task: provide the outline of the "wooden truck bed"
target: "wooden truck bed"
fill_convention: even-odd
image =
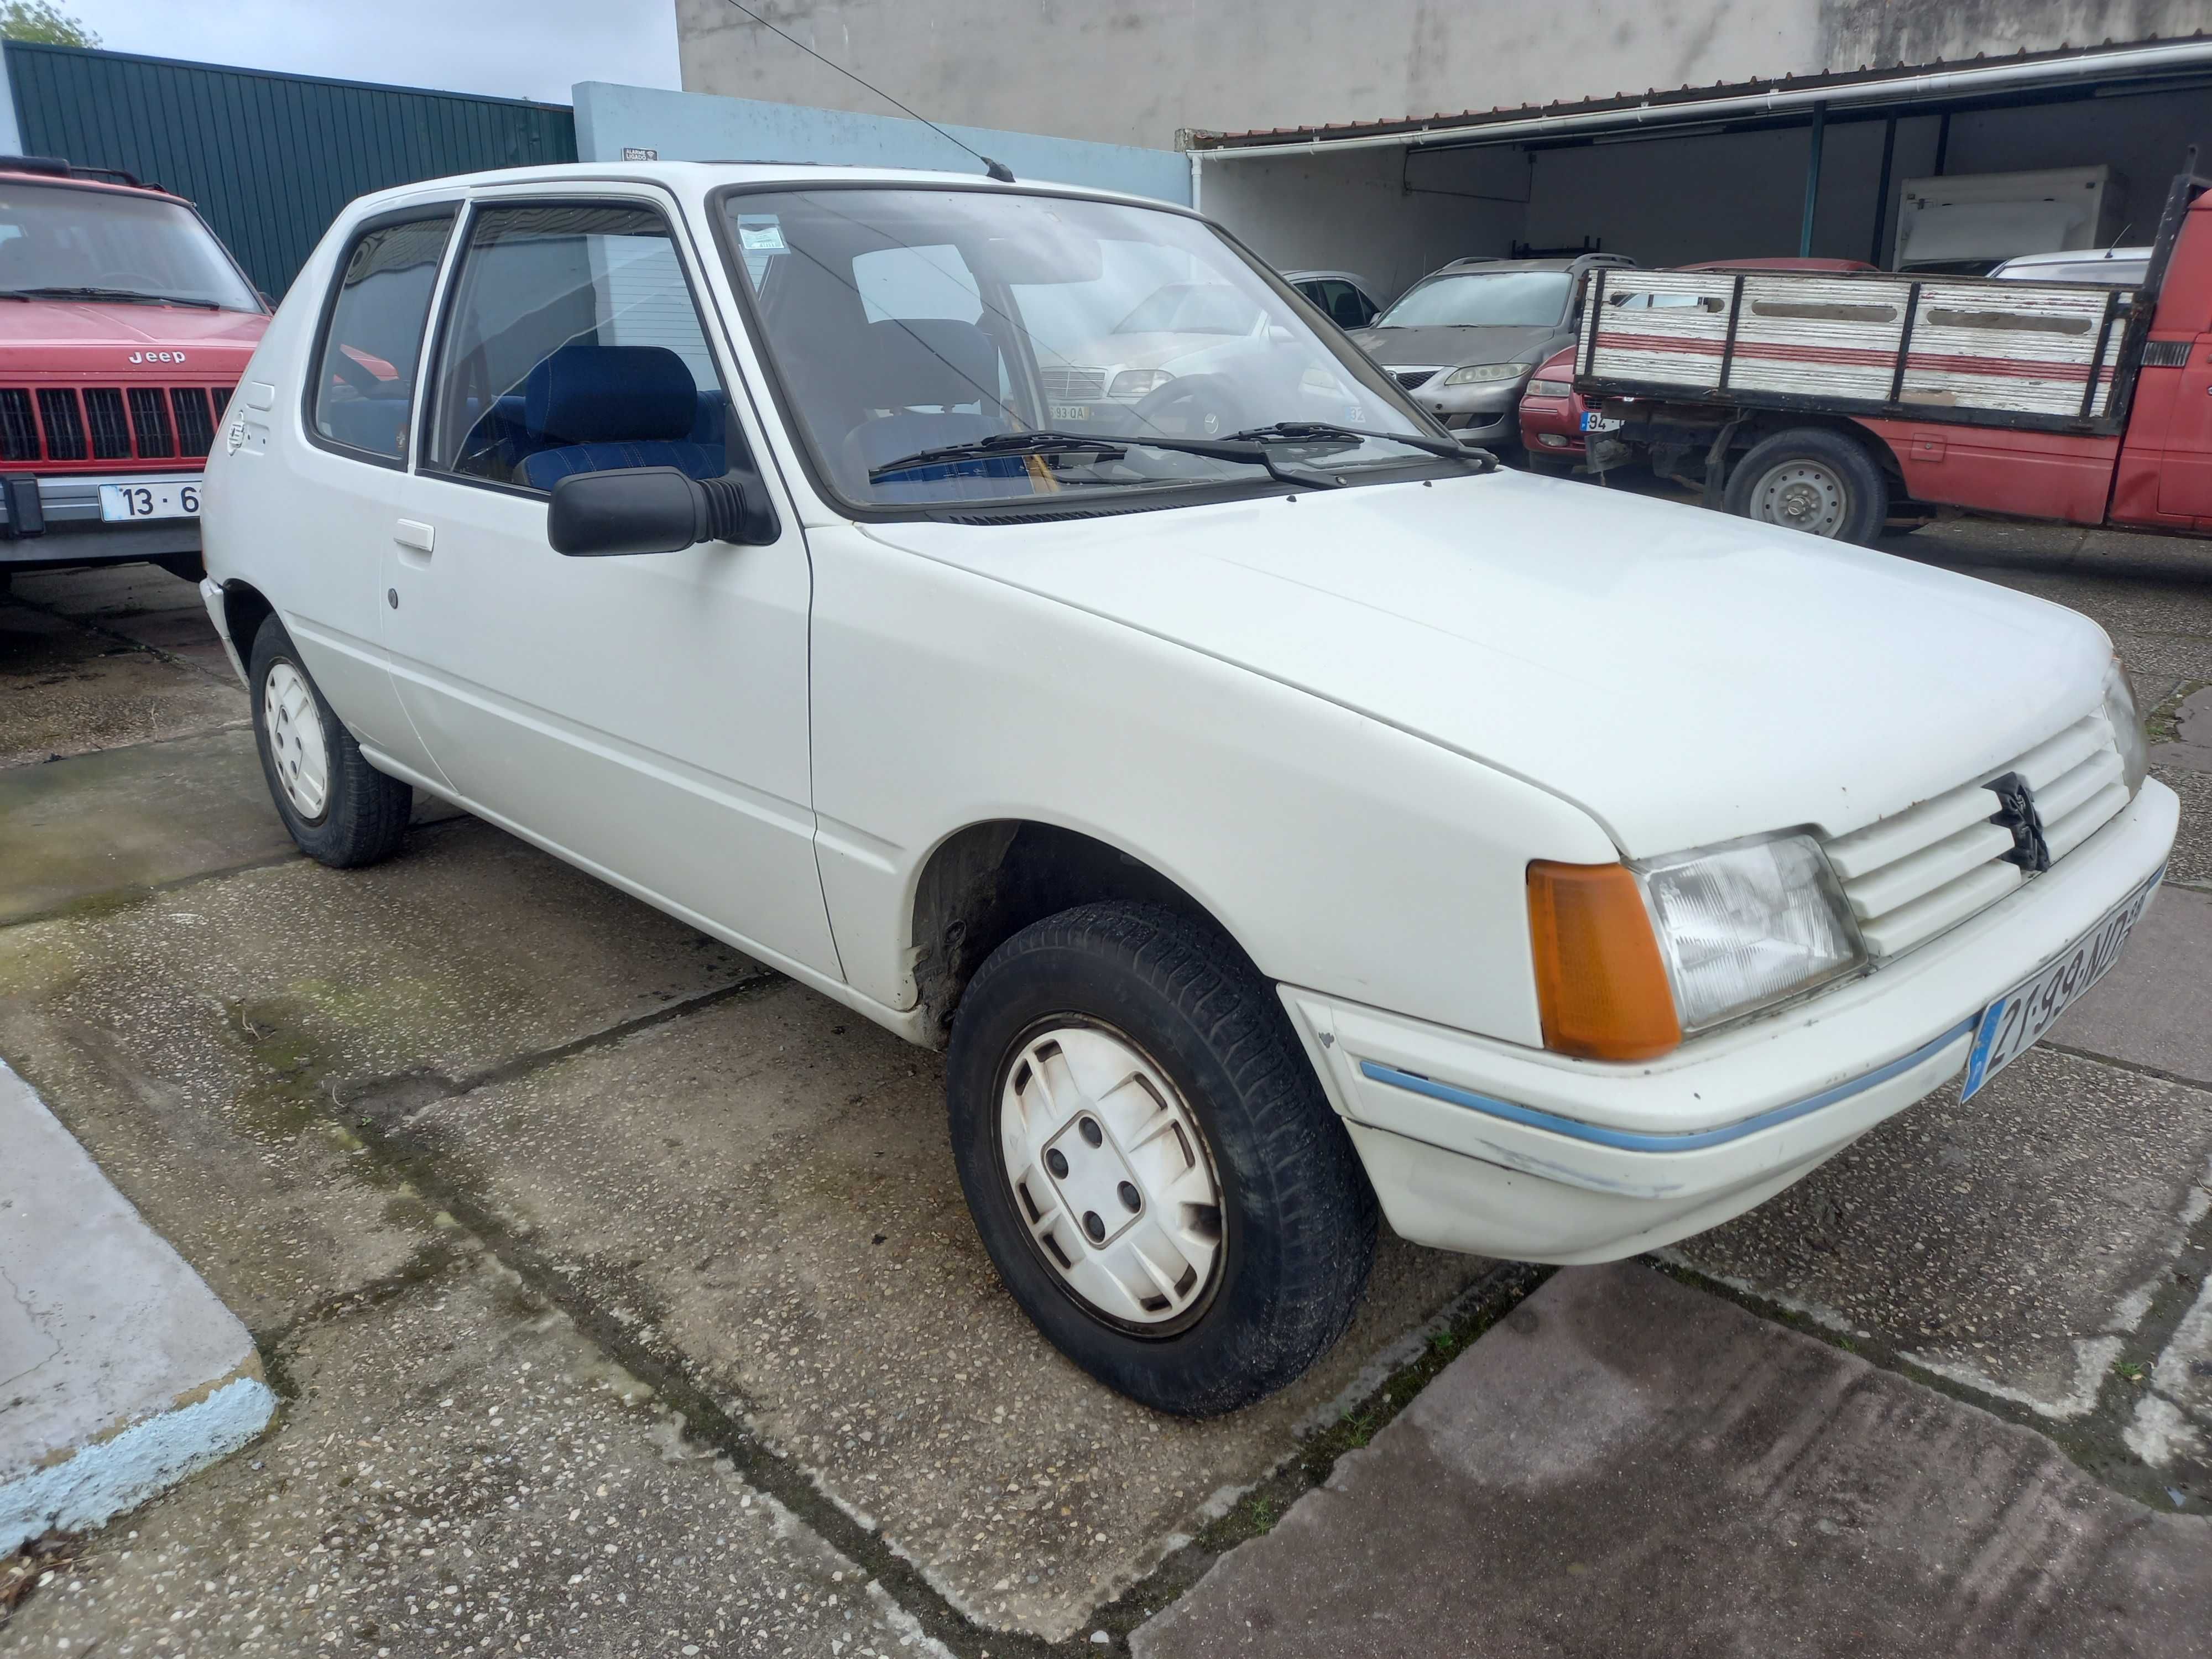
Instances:
[[[1586,295],[1576,385],[1586,398],[1617,396],[2079,432],[2111,432],[2124,416],[2124,396],[2114,402],[2135,292],[2075,284],[1872,274],[1681,272],[1599,268]]]

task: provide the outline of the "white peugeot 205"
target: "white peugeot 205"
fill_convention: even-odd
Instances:
[[[1012,1295],[1066,1355],[1111,1387],[1177,1413],[1235,1408],[1297,1377],[1346,1328],[1370,1263],[1376,1215],[1420,1244],[1560,1263],[1621,1258],[1736,1216],[1945,1083],[1978,1090],[2110,965],[2154,892],[2178,823],[2109,641],[2087,620],[2033,598],[1853,547],[1504,471],[1437,428],[1293,289],[1203,217],[1135,198],[908,172],[662,163],[511,171],[417,185],[356,202],[298,276],[240,388],[206,476],[204,598],[247,683],[274,804],[306,853],[346,867],[393,852],[417,787],[453,800],[924,1045],[945,1047],[951,1143],[980,1236]],[[1220,284],[1266,315],[1252,349],[1148,385],[1106,432],[1049,379],[1163,284]]]

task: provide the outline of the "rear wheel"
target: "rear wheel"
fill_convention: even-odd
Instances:
[[[412,804],[411,787],[374,770],[315,685],[283,625],[273,615],[264,621],[252,642],[249,675],[256,742],[274,804],[295,843],[310,856],[333,867],[356,867],[380,860],[397,849],[404,834]]]
[[[1299,1376],[1344,1331],[1365,1283],[1376,1233],[1373,1194],[1272,988],[1226,939],[1164,908],[1112,902],[1080,907],[1030,927],[993,953],[963,994],[948,1061],[948,1102],[955,1158],[981,1237],[1012,1296],[1061,1352],[1098,1380],[1157,1409],[1194,1417],[1228,1411],[1262,1398]]]
[[[1881,532],[1890,508],[1887,480],[1863,444],[1830,428],[1809,427],[1781,432],[1757,444],[1736,464],[1727,485],[1724,505],[1734,514],[1825,538],[1870,545]]]

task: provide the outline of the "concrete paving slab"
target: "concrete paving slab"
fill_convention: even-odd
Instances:
[[[0,770],[0,926],[88,902],[112,905],[183,880],[292,857],[296,852],[272,805],[250,727],[241,725],[191,737],[94,751],[39,765]],[[417,791],[412,822],[419,827],[464,817],[459,808]]]
[[[264,1443],[94,1539],[70,1572],[36,1592],[6,1634],[22,1653],[300,1656],[476,1654],[577,1659],[698,1655],[914,1656],[941,1653],[847,1562],[781,1508],[750,1490],[557,1315],[536,1304],[493,1264],[463,1262],[386,1300],[308,1328],[285,1350],[293,1397]]]
[[[2151,773],[2177,792],[2180,800],[2180,817],[2176,841],[2167,864],[2167,881],[2212,890],[2212,773],[2154,764]]]
[[[1216,1492],[1250,1484],[1295,1449],[1301,1425],[1352,1383],[1364,1365],[1470,1282],[1485,1265],[1387,1241],[1354,1329],[1310,1376],[1277,1398],[1226,1419],[1198,1425],[1157,1416],[1107,1391],[1057,1357],[1000,1288],[968,1218],[946,1141],[940,1064],[796,985],[783,983],[490,1087],[425,1104],[405,1093],[360,1103],[368,1123],[471,1197],[624,1328],[731,1398],[729,1409],[920,1566],[948,1600],[984,1624],[1062,1638],[1200,1523]]]
[[[247,717],[246,697],[242,687],[40,611],[0,601],[0,768],[18,766],[93,750],[210,730]]]
[[[283,1326],[312,1307],[403,1271],[423,1245],[428,1217],[319,1117],[316,1106],[362,1078],[466,1078],[720,990],[761,971],[744,958],[486,825],[466,820],[414,839],[398,859],[369,871],[339,872],[302,860],[193,884],[131,904],[0,929],[0,1051],[11,1060],[142,1210],[257,1331]]]
[[[2172,740],[2154,743],[2150,752],[2154,763],[2199,772],[2212,772],[2212,685],[2200,687],[2179,698],[2168,716],[2172,728]]]
[[[1852,1333],[1871,1336],[1925,1367],[2061,1421],[2088,1414],[2127,1334],[2137,1328],[2212,1196],[2212,1091],[2038,1048],[1964,1103],[1953,1085],[1881,1126],[1806,1180],[1739,1219],[1677,1246],[1680,1260],[1732,1284],[1818,1311]]]
[[[2106,977],[2063,1015],[2050,1033],[2048,1041],[2212,1085],[2212,894],[2167,883],[2130,936],[2126,951]]]
[[[0,1557],[51,1529],[84,1530],[136,1505],[253,1438],[275,1407],[247,1330],[103,1176],[97,1166],[12,1071],[0,1062],[0,1143],[8,1154],[0,1181]]]
[[[0,774],[0,925],[92,898],[116,899],[204,873],[279,859],[293,851],[292,842],[270,805],[251,729],[240,726],[193,737],[102,750]]]
[[[2212,1623],[2212,1522],[2150,1511],[2100,1488],[2041,1437],[1636,1267],[1565,1271],[1461,1357],[1370,1448],[1347,1455],[1265,1536],[1233,1551],[1183,1600],[1134,1633],[1136,1659],[1250,1654],[1287,1659],[1480,1653],[1488,1659],[1565,1655],[2133,1656],[2203,1653]]]

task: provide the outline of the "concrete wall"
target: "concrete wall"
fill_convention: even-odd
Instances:
[[[578,151],[583,161],[621,161],[626,149],[652,149],[663,160],[791,161],[930,168],[954,172],[982,172],[975,157],[921,122],[898,118],[599,82],[584,82],[574,88]],[[975,149],[1004,162],[1019,179],[1115,190],[1187,204],[1191,198],[1188,159],[1176,152],[954,125],[946,128]]]
[[[1712,82],[2183,34],[2209,26],[2205,0],[1576,0],[1565,5],[1524,0],[759,0],[754,8],[808,45],[937,119],[1165,149],[1181,128],[1236,130],[1457,112]],[[868,112],[888,109],[876,96],[752,23],[723,0],[676,0],[684,87],[690,91]]]

